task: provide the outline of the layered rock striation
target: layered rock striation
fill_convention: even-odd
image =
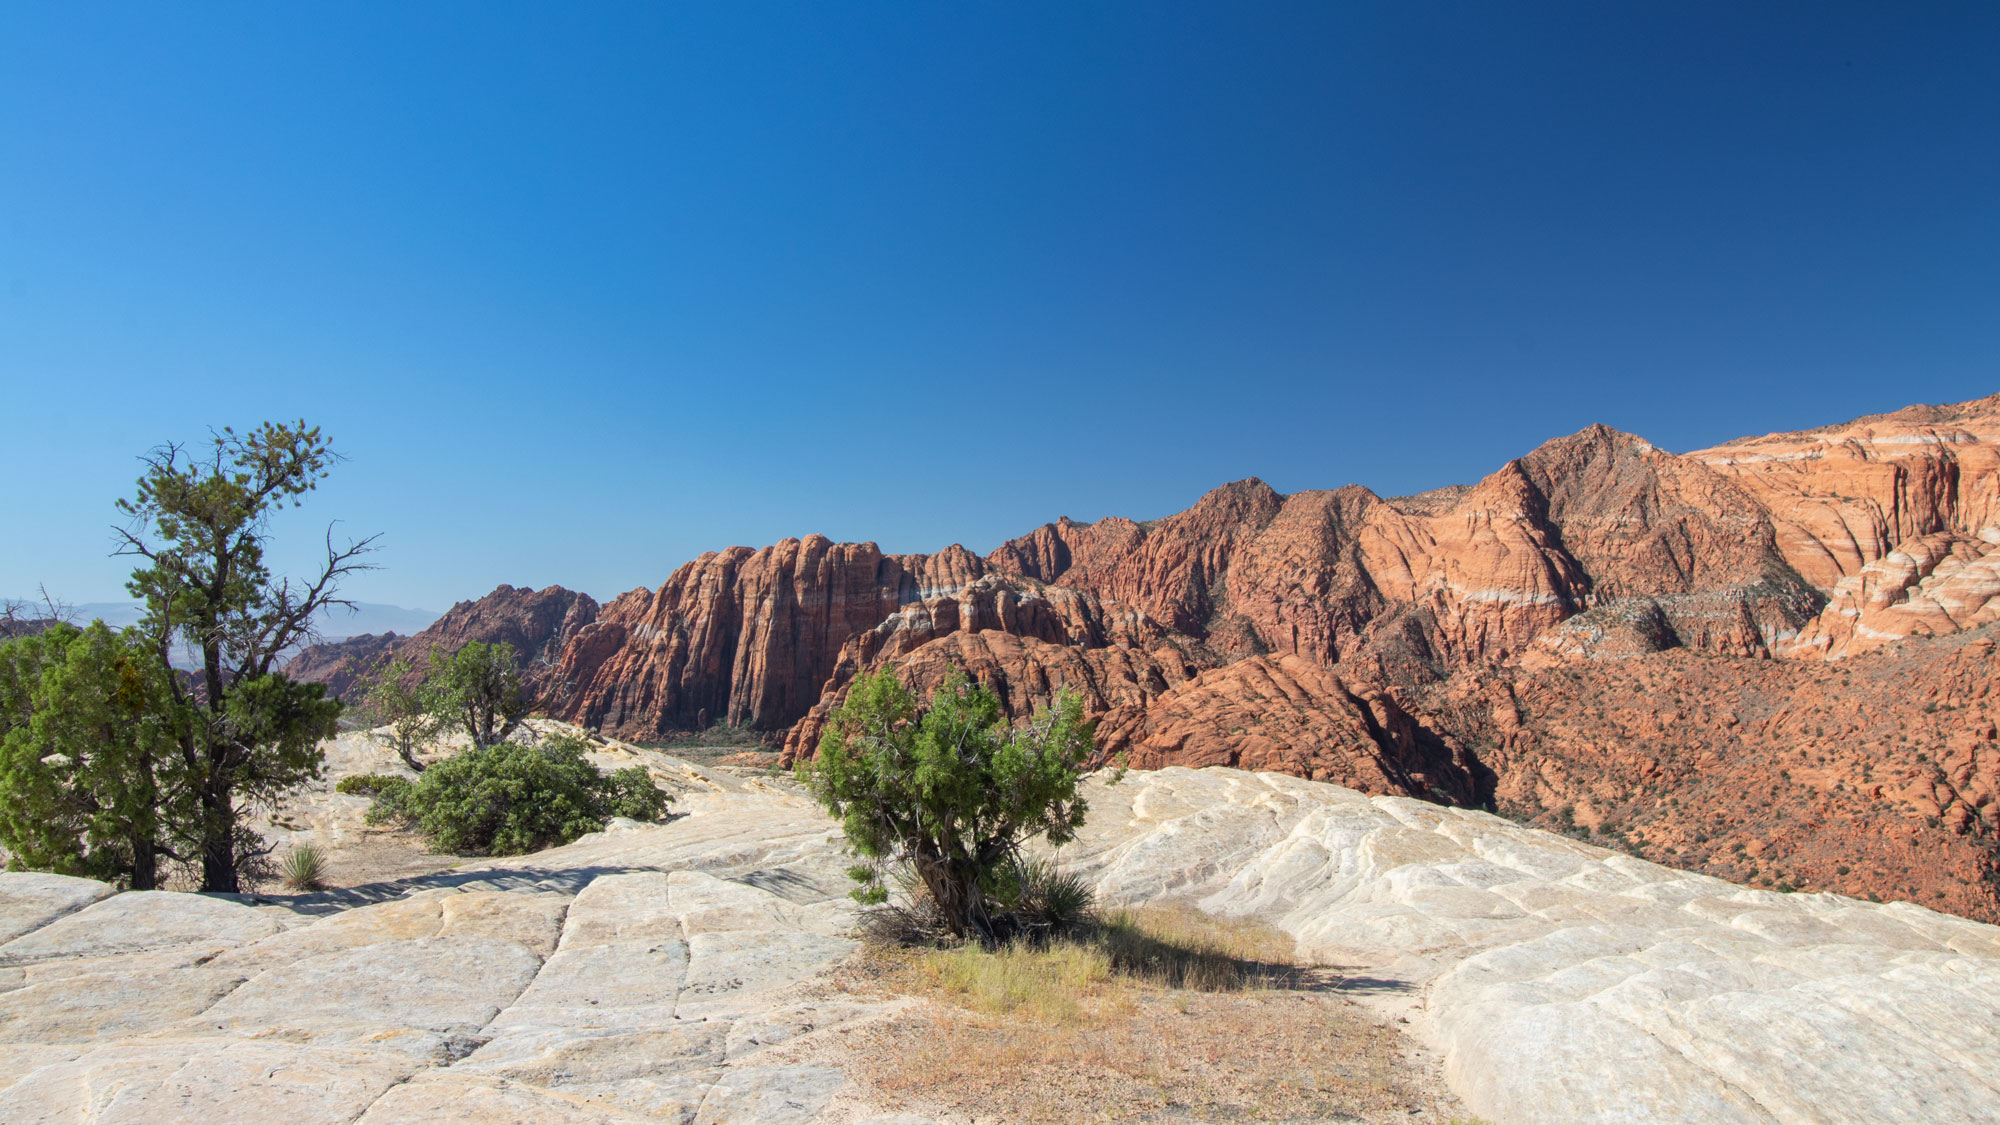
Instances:
[[[1547,443],[1473,484],[1389,499],[1358,486],[1283,495],[1255,478],[1225,485],[1160,521],[1057,519],[979,556],[957,545],[931,555],[900,555],[817,536],[707,554],[601,608],[577,594],[502,590],[459,608],[408,644],[513,638],[536,658],[534,680],[545,713],[632,740],[668,740],[720,725],[758,733],[794,760],[814,752],[826,719],[856,674],[889,665],[921,691],[959,665],[998,690],[1009,715],[1022,716],[1069,688],[1098,720],[1102,757],[1146,765],[1234,765],[1511,813],[1555,827],[1594,827],[1591,810],[1616,805],[1615,825],[1645,820],[1679,859],[1750,879],[1735,845],[1775,848],[1753,877],[1865,893],[1932,896],[1949,881],[1924,875],[1927,857],[1945,855],[1960,896],[1937,901],[1983,918],[2000,916],[1978,823],[1881,796],[1836,831],[1814,796],[1767,773],[1795,769],[1786,746],[1818,745],[1808,709],[1845,705],[1834,680],[1885,730],[1907,735],[1924,706],[1898,677],[2000,619],[2000,394],[1960,405],[1915,407],[1814,430],[1749,438],[1680,456],[1601,425]],[[1756,710],[1748,698],[1793,700],[1794,722],[1768,728],[1714,727],[1718,715]],[[1867,751],[1875,771],[1931,768],[1894,740]],[[1830,831],[1870,861],[1856,864],[1811,841]],[[1590,709],[1632,716],[1635,726],[1593,725]],[[1854,764],[1836,792],[1874,791]]]
[[[1391,797],[1374,798],[1270,773],[1169,769],[1087,788],[1092,814],[1063,859],[1111,902],[1141,903],[1176,897],[1217,915],[1257,917],[1293,935],[1303,953],[1347,968],[1342,988],[1402,1020],[1443,1054],[1449,1085],[1482,1118],[1506,1125],[1595,1122],[1983,1121],[2000,1089],[2000,930],[1915,906],[1753,890],[1519,826],[1490,815]]]
[[[434,875],[296,897],[130,892],[63,876],[0,872],[0,1120],[11,1122],[268,1122],[382,1125],[452,1122],[935,1125],[850,1079],[848,1034],[885,1022],[937,1018],[895,996],[845,991],[832,973],[857,945],[839,826],[784,784],[708,772],[649,751],[619,748],[678,781],[680,814],[664,825],[621,824],[557,850],[466,864]],[[1327,988],[1371,1007],[1442,1057],[1445,1079],[1472,1112],[1499,1125],[1558,1123],[1987,1120],[2000,1083],[2000,930],[1912,905],[1754,890],[1460,809],[1265,773],[1175,768],[1085,779],[1090,817],[1056,859],[1110,904],[1182,903],[1224,918],[1252,918],[1292,936]],[[1253,1034],[1221,1052],[1258,1050]]]

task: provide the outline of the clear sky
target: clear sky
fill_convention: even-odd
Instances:
[[[1360,481],[1387,496],[1475,479],[1544,440],[1601,420],[1673,449],[2000,390],[2000,4],[1821,3],[583,4],[98,5],[17,1],[0,5],[1,594],[49,588],[76,602],[123,596],[107,528],[147,446],[217,426],[305,416],[351,458],[284,534],[295,544],[320,520],[383,536],[382,569],[349,586],[361,599],[437,609],[505,582],[611,594],[659,580],[702,550],[816,532],[904,551],[991,546],[1055,517],[1164,516],[1219,483],[1256,474],[1284,492]]]

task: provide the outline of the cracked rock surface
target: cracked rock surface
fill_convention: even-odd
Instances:
[[[697,1125],[857,1120],[872,1112],[824,1042],[899,1007],[837,995],[813,982],[854,947],[838,829],[804,800],[777,787],[686,767],[678,818],[658,827],[619,825],[564,848],[373,886],[288,898],[123,892],[82,880],[26,873],[0,874],[0,1122],[16,1123],[669,1122]],[[1550,1122],[1990,1121],[2000,1080],[2000,929],[1907,905],[1757,891],[1652,864],[1488,816],[1269,774],[1177,768],[1088,779],[1089,823],[1060,857],[1114,903],[1182,899],[1220,916],[1254,916],[1295,936],[1304,954],[1348,969],[1344,988],[1442,1052],[1449,1084],[1476,1114],[1499,1125]]]
[[[805,985],[851,951],[852,910],[835,828],[801,798],[727,776],[694,776],[692,769],[672,823],[600,833],[559,849],[375,887],[279,899],[152,892],[115,894],[97,882],[32,873],[0,876],[0,1122],[110,1123],[329,1122],[793,1122],[812,1122],[846,1080],[839,1069],[773,1058],[770,1047],[876,1014],[874,1006],[825,1000]]]
[[[1586,1122],[1991,1122],[2000,1102],[2000,929],[1904,903],[1876,904],[1829,894],[1776,894],[1676,870],[1471,811],[1358,793],[1276,774],[1175,768],[1089,783],[1090,821],[1062,858],[1092,875],[1101,896],[1130,903],[1178,896],[1215,915],[1259,917],[1296,937],[1304,954],[1349,968],[1352,994],[1411,1021],[1412,1030],[1444,1054],[1448,1084],[1478,1115],[1503,1125]]]

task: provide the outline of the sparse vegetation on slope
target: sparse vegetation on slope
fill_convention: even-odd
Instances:
[[[991,952],[971,943],[943,949],[870,945],[842,981],[852,991],[917,996],[926,1002],[903,1019],[876,1026],[848,1045],[860,1078],[886,1106],[1020,1122],[1324,1120],[1436,1111],[1441,1119],[1459,1108],[1430,1075],[1414,1072],[1402,1037],[1337,994],[1332,976],[1298,961],[1290,938],[1252,923],[1221,921],[1181,907],[1113,912],[1098,927],[1037,947],[1016,943]]]

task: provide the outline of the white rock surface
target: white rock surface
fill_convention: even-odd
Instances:
[[[664,826],[624,826],[536,856],[493,861],[391,885],[280,900],[298,911],[196,894],[118,893],[91,882],[17,873],[0,876],[0,1037],[0,1122],[383,1123],[424,1122],[802,1122],[814,1120],[846,1080],[837,1068],[789,1064],[773,1047],[877,1013],[878,1006],[818,1000],[806,984],[851,950],[852,908],[835,826],[781,787],[706,774],[680,767],[686,815]]]
[[[1296,936],[1304,952],[1357,970],[1355,994],[1408,1016],[1445,1056],[1448,1081],[1473,1111],[1502,1125],[1567,1122],[1963,1122],[2000,1120],[2000,929],[1905,904],[1877,905],[1832,895],[1773,894],[1666,868],[1481,814],[1397,798],[1375,798],[1279,775],[1172,769],[1091,783],[1088,826],[1062,859],[1092,874],[1105,897],[1130,902],[1180,896],[1215,914],[1261,917]]]
[[[717,775],[654,756],[648,763],[677,781],[686,815],[663,826],[621,826],[549,852],[269,904],[184,894],[110,893],[98,884],[38,875],[0,874],[0,1122],[366,1123],[459,1122],[808,1122],[858,1110],[842,1073],[802,1047],[894,1008],[837,997],[808,983],[854,947],[838,829],[782,786]],[[1176,769],[1089,781],[1089,825],[1061,857],[1117,902],[1183,898],[1220,915],[1257,916],[1295,935],[1307,953],[1348,967],[1354,997],[1400,1015],[1444,1054],[1451,1084],[1473,1110],[1495,1123],[1993,1121],[2000,1086],[2000,930],[1910,906],[1755,891],[1657,866],[1485,816],[1270,775]]]
[[[16,873],[10,881],[7,913],[0,917],[0,946],[110,895],[111,888],[91,880],[41,873]]]

